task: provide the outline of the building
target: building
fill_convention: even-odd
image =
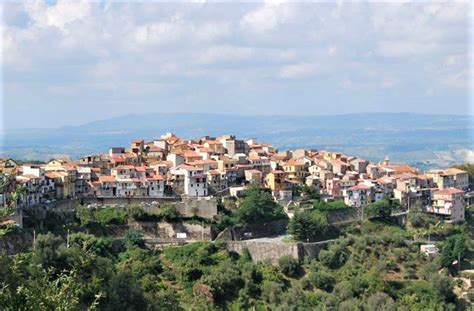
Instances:
[[[367,185],[361,183],[357,185],[344,190],[343,191],[344,201],[346,205],[353,207],[360,207],[364,205],[370,204],[372,201],[372,197],[371,188]]]
[[[303,160],[299,159],[290,159],[284,164],[283,165],[283,169],[284,171],[287,175],[287,179],[288,179],[299,184],[304,184],[306,176],[310,174],[309,173],[307,169],[307,165]]]
[[[456,168],[450,168],[443,170],[431,170],[426,173],[426,175],[432,178],[434,183],[436,184],[439,189],[451,188],[455,188],[466,191],[469,187],[469,177],[467,172]]]
[[[172,170],[173,174],[183,176],[183,189],[184,194],[190,197],[201,197],[209,195],[208,188],[207,176],[202,168],[195,167],[187,165],[182,165],[177,168]]]
[[[441,217],[446,220],[450,222],[457,222],[464,221],[465,217],[465,208],[464,191],[454,188],[447,188],[432,192],[432,205],[426,208],[426,212],[434,214]]]
[[[286,185],[285,180],[286,174],[284,171],[278,170],[274,170],[276,171],[272,171],[265,176],[264,185],[268,188],[272,190],[272,192],[278,192],[286,189]]]

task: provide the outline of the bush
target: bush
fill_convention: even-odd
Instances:
[[[160,209],[158,216],[168,222],[177,222],[181,220],[181,215],[178,211],[175,205],[165,204]]]
[[[328,272],[324,270],[318,270],[314,271],[311,271],[308,277],[309,281],[316,287],[323,290],[328,291],[328,292],[332,290],[336,282],[335,283],[335,278]]]
[[[299,276],[301,273],[301,266],[299,262],[290,255],[287,255],[280,257],[278,261],[279,266],[282,273],[289,277],[293,278]]]

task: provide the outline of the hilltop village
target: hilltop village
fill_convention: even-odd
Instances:
[[[53,159],[43,164],[18,164],[14,159],[2,159],[0,170],[8,182],[3,185],[0,202],[7,206],[12,199],[11,192],[20,184],[24,190],[16,199],[16,205],[26,207],[75,198],[202,198],[209,197],[242,196],[248,184],[256,184],[269,189],[275,201],[284,207],[292,203],[295,195],[302,185],[317,190],[324,200],[343,199],[345,204],[351,207],[360,207],[388,198],[398,201],[402,207],[419,206],[424,212],[437,215],[449,222],[464,221],[466,203],[465,194],[469,189],[468,173],[455,168],[442,169],[422,172],[412,166],[391,164],[388,156],[378,164],[343,153],[321,150],[305,150],[279,151],[273,146],[253,139],[243,140],[231,135],[186,140],[168,132],[157,139],[149,140],[137,139],[132,141],[129,147],[112,147],[104,154],[84,156],[78,160],[62,159]]]

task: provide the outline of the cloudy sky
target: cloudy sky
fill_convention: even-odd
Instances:
[[[10,2],[2,6],[2,112],[4,128],[49,127],[80,124],[90,121],[133,113],[174,112],[190,112],[256,114],[286,114],[299,115],[362,112],[406,112],[464,114],[472,113],[471,46],[472,35],[469,12],[473,9],[469,2],[379,3],[346,2],[290,3],[273,2],[231,3],[208,3],[201,1],[195,3],[121,2],[40,1],[36,2]]]

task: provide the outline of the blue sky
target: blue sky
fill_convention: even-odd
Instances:
[[[472,7],[468,2],[349,2],[287,3],[274,1],[245,3],[209,3],[202,1],[193,3],[123,2],[40,1],[36,2],[10,2],[2,5],[2,86],[3,128],[50,127],[80,124],[130,113],[189,112],[253,114],[285,114],[300,115],[363,112],[398,112],[472,114],[472,73],[471,58],[472,26],[469,21]]]

